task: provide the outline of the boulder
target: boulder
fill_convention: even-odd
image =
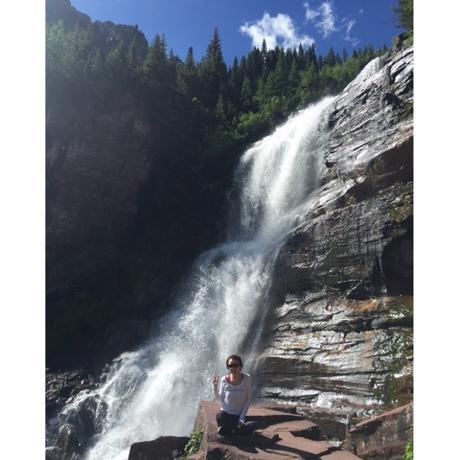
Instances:
[[[413,404],[409,403],[381,414],[357,425],[349,431],[345,446],[365,460],[376,460],[380,459],[393,460],[400,460],[407,442],[411,439],[412,435],[411,431],[413,426]]]
[[[189,439],[188,437],[163,436],[153,441],[142,442],[134,443],[130,449],[128,460],[169,460],[179,458],[180,454],[183,450]]]
[[[88,389],[94,389],[98,384],[97,379],[92,375],[82,369],[78,369],[62,371],[53,371],[46,368],[46,415],[47,421],[56,415],[62,408],[67,400],[74,397],[83,390]]]
[[[195,428],[203,431],[203,436],[199,451],[188,458],[192,460],[213,459],[236,459],[240,460],[253,459],[298,459],[303,458],[320,460],[324,459],[333,460],[356,460],[360,458],[355,455],[340,449],[336,446],[324,440],[317,425],[296,414],[259,406],[251,406],[247,415],[247,422],[256,422],[257,427],[252,435],[237,435],[230,437],[222,437],[217,434],[216,414],[220,406],[215,402],[201,401],[199,405]]]

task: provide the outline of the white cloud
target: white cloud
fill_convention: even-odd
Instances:
[[[305,1],[304,6],[306,9],[306,11],[305,16],[308,21],[312,21],[316,19],[320,14],[320,12],[311,8],[308,2],[306,2]]]
[[[320,9],[322,18],[317,24],[317,25],[322,33],[324,38],[337,30],[335,24],[335,15],[332,8],[331,4],[327,2],[321,3]]]
[[[309,1],[304,2],[306,22],[311,22],[314,26],[321,34],[323,39],[335,32],[342,32],[344,40],[351,42],[354,47],[360,42],[357,38],[351,36],[351,30],[356,23],[356,20],[348,17],[344,17],[340,19],[337,17],[332,0],[325,0],[316,9],[311,6]],[[359,14],[363,14],[363,10],[361,7]]]
[[[351,19],[343,18],[342,21],[345,34],[343,37],[345,40],[351,42],[354,47],[360,42],[357,38],[351,36],[350,34],[351,30],[356,23],[355,19]]]
[[[240,32],[249,36],[252,40],[252,45],[260,49],[264,38],[268,49],[273,49],[278,45],[287,48],[293,48],[298,47],[301,42],[304,45],[309,46],[314,43],[314,39],[305,34],[303,35],[299,34],[290,16],[285,14],[279,14],[275,16],[271,16],[265,12],[262,18],[251,24],[247,22],[240,27]]]
[[[306,8],[305,17],[308,22],[312,22],[317,30],[322,34],[323,38],[327,37],[332,33],[337,31],[336,22],[336,16],[334,12],[332,3],[329,1],[325,1],[316,9],[311,8],[309,2],[304,2],[304,7]]]

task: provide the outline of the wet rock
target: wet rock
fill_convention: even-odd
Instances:
[[[412,294],[412,183],[407,184],[395,184],[383,190],[374,197],[355,203],[356,199],[344,201],[343,206],[333,209],[322,215],[308,219],[287,242],[280,253],[276,268],[274,289],[286,293],[309,290],[319,291],[326,288],[329,293],[359,299],[388,294]]]
[[[130,449],[128,460],[169,460],[179,458],[180,454],[183,450],[189,439],[188,437],[163,436],[153,441],[142,442],[134,443]]]
[[[81,390],[97,388],[98,383],[95,377],[84,370],[80,369],[61,371],[51,371],[47,368],[46,373],[46,417],[47,421],[55,417],[62,408],[68,399],[76,396]]]
[[[272,283],[273,307],[265,336],[265,349],[259,362],[261,396],[280,402],[305,403],[337,412],[371,411],[407,400],[412,373],[413,220],[413,49],[409,48],[374,60],[362,72],[335,100],[328,114],[329,130],[321,189],[308,213],[302,217],[296,230],[279,252]]]
[[[47,459],[79,459],[87,446],[88,441],[95,432],[101,429],[100,418],[103,414],[104,407],[92,398],[83,399],[77,410],[69,405],[65,415],[61,412],[65,405],[71,403],[76,397],[80,397],[98,386],[100,382],[84,370],[58,371],[51,371],[47,369],[46,376],[46,442],[47,448],[46,453]]]
[[[77,408],[68,409],[65,416],[65,422],[71,425],[74,427],[75,435],[80,440],[86,440],[95,433],[96,423],[96,410],[98,405],[95,399],[91,398],[87,398],[82,401]],[[83,444],[83,441],[78,441],[82,444]]]
[[[296,407],[296,413],[306,418],[316,424],[317,424],[322,434],[329,440],[344,441],[347,435],[350,424],[354,419],[346,414],[338,414],[328,410],[323,410],[300,405]]]
[[[411,403],[383,413],[378,416],[357,425],[350,430],[345,444],[347,448],[351,450],[365,460],[377,459],[400,460],[406,444],[412,437],[413,417],[413,404]]]
[[[55,446],[50,446],[45,448],[45,459],[48,460],[59,460],[62,458],[63,454],[60,449],[59,449]]]
[[[376,406],[389,384],[385,379],[399,371],[411,375],[412,333],[412,296],[385,297],[367,300],[339,299],[325,298],[306,303],[300,294],[296,302],[291,295],[288,303],[274,310],[281,312],[273,322],[270,334],[271,344],[261,357],[259,377],[262,382],[261,396],[279,401],[309,403],[339,412],[346,407],[348,414],[361,407]],[[396,386],[393,398],[401,398]]]
[[[59,429],[59,431],[56,443],[56,451],[61,453],[61,458],[68,458],[72,460],[77,460],[83,452],[83,447],[79,439],[76,427],[70,424],[63,424]]]

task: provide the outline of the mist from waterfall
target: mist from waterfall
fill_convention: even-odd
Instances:
[[[123,354],[111,365],[104,384],[99,389],[80,393],[72,403],[68,404],[59,416],[60,424],[77,423],[87,410],[93,415],[95,432],[84,458],[88,460],[127,459],[131,443],[152,440],[162,435],[190,435],[199,400],[212,399],[211,379],[214,374],[223,375],[225,358],[232,353],[241,353],[245,362],[244,370],[250,373],[255,366],[257,358],[256,350],[262,330],[274,261],[283,242],[304,215],[318,186],[322,170],[326,131],[325,110],[334,98],[326,98],[318,103],[298,112],[271,134],[255,144],[245,152],[235,174],[235,185],[239,194],[237,218],[229,225],[227,242],[201,255],[195,263],[186,287],[176,300],[171,312],[161,322],[161,335],[153,338],[136,351]]]

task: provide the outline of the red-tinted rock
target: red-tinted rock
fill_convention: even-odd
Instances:
[[[356,460],[360,458],[356,456],[356,455],[348,451],[344,450],[339,450],[341,451],[335,451],[330,454],[321,457],[321,460]]]
[[[356,460],[360,458],[350,452],[339,451],[337,447],[323,440],[319,440],[319,428],[313,423],[298,415],[256,406],[250,408],[247,415],[247,421],[256,421],[258,427],[252,436],[237,435],[230,438],[223,438],[217,435],[217,425],[214,417],[219,409],[217,402],[202,401],[199,406],[198,413],[195,424],[195,429],[203,429],[204,434],[199,452],[190,457],[191,460],[217,459],[240,460],[258,459],[262,460],[279,459],[298,459],[303,458],[320,460],[324,458],[328,460]],[[335,452],[336,456],[330,457]]]

